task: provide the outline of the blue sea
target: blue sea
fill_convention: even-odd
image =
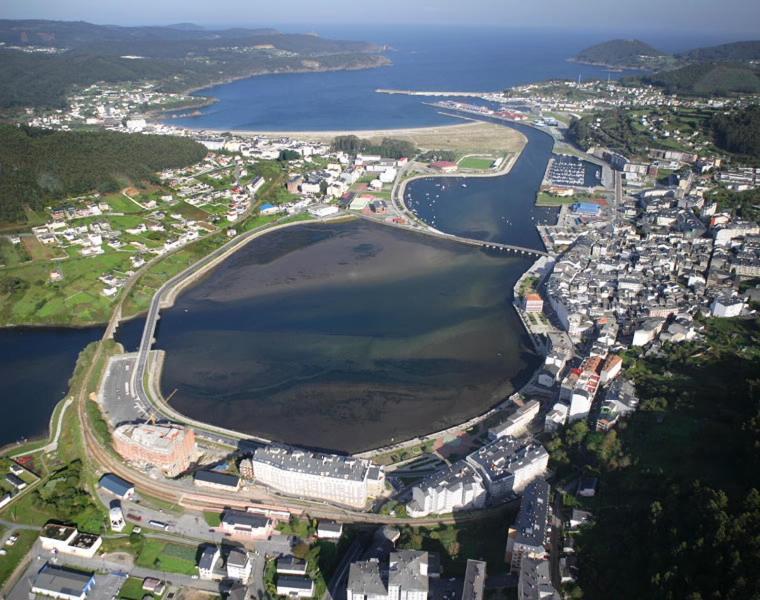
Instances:
[[[387,129],[440,125],[458,121],[442,114],[425,103],[436,99],[375,93],[377,88],[394,89],[459,91],[498,91],[512,86],[555,78],[571,79],[616,78],[627,73],[610,72],[603,68],[571,63],[567,60],[586,47],[610,38],[604,34],[486,28],[398,27],[389,28],[345,27],[331,29],[322,27],[315,29],[324,37],[370,41],[391,48],[385,54],[392,62],[391,66],[367,70],[258,76],[201,90],[196,95],[217,97],[218,103],[201,110],[202,116],[168,119],[168,123],[201,129],[289,131]],[[670,52],[713,42],[701,37],[660,35],[657,39],[643,38]]]

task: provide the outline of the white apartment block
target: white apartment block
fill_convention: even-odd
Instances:
[[[474,508],[479,508],[485,505],[487,494],[481,478],[474,468],[462,460],[450,467],[432,474],[413,487],[412,492],[412,500],[407,506],[407,511],[411,517],[420,517],[432,514],[444,514],[452,512],[457,509]]]
[[[253,457],[253,468],[256,481],[286,494],[299,497],[320,499],[356,508],[364,508],[369,498],[381,494],[384,488],[385,478],[384,470],[368,461],[349,457],[311,452],[283,445],[271,445],[256,450]]]

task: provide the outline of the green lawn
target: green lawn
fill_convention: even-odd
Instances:
[[[118,598],[125,600],[142,600],[146,594],[142,589],[143,583],[143,579],[132,577],[128,577],[119,591]]]
[[[277,529],[284,534],[296,536],[305,539],[313,535],[316,529],[313,523],[307,518],[300,519],[296,517],[292,517],[288,523],[282,523],[278,524]]]
[[[536,206],[543,207],[557,207],[563,205],[571,205],[579,200],[574,196],[562,197],[544,192],[538,192],[536,200]]]
[[[25,262],[31,259],[29,254],[21,243],[17,244],[11,243],[9,239],[2,237],[4,238],[0,238],[0,265],[10,267],[16,266],[20,263]]]
[[[108,203],[114,212],[131,213],[141,212],[143,209],[138,204],[119,192],[117,193],[110,194],[104,197],[103,200]]]
[[[482,170],[486,170],[491,168],[495,159],[490,157],[468,156],[459,161],[458,166],[463,169]]]
[[[156,598],[160,597],[150,593],[143,591],[143,579],[134,577],[128,577],[119,591],[118,598],[122,600],[142,600],[145,598]]]
[[[204,511],[203,515],[206,522],[210,527],[220,527],[221,521],[222,513],[214,512]]]
[[[0,271],[0,325],[21,324],[57,324],[80,325],[107,321],[114,301],[102,295],[104,285],[97,277],[110,272],[124,272],[132,268],[129,261],[130,253],[110,251],[101,255],[88,257],[76,256],[54,264],[63,273],[63,281],[51,282],[49,278],[53,265],[49,263],[36,262]],[[15,285],[11,288],[3,283],[12,281]]]
[[[4,546],[8,553],[6,556],[0,556],[0,587],[7,579],[29,551],[39,535],[37,531],[19,531],[19,540],[12,546]]]
[[[198,550],[196,546],[183,545],[150,538],[145,538],[136,560],[136,565],[148,568],[154,568],[163,571],[188,575],[197,575],[197,565],[196,561]]]

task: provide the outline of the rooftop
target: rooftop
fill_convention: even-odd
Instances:
[[[39,572],[33,584],[33,588],[69,595],[74,595],[78,596],[83,593],[94,577],[94,573],[78,571],[62,567],[45,564]]]
[[[486,562],[472,559],[468,559],[467,564],[464,582],[464,586],[462,596],[462,600],[482,600],[484,596],[484,590],[486,574]]]
[[[202,470],[204,471],[197,471],[194,475],[194,479],[198,481],[235,488],[239,486],[240,479],[238,476],[214,471]]]
[[[230,509],[224,512],[221,521],[223,525],[234,527],[248,527],[253,529],[264,528],[270,523],[269,519],[259,514],[243,511]]]
[[[282,470],[345,480],[363,481],[367,478],[370,465],[368,461],[331,454],[325,454],[307,451],[289,446],[276,444],[256,449],[252,461],[270,465]]]
[[[519,469],[546,455],[546,450],[538,442],[520,440],[510,436],[504,436],[470,454],[467,458],[468,462],[476,464],[491,481],[507,478]]]
[[[351,564],[349,572],[347,588],[355,595],[374,596],[387,596],[387,587],[386,583],[383,579],[380,568],[380,564],[377,559],[367,560],[368,561],[355,562]]]
[[[423,551],[409,550],[401,550],[390,554],[389,582],[389,587],[393,586],[397,586],[403,591],[420,591],[427,592],[429,584],[428,579],[428,553]]]
[[[544,479],[536,479],[525,488],[515,526],[517,534],[514,542],[537,547],[544,545],[548,523],[550,486]]]
[[[160,453],[170,453],[177,445],[182,443],[188,431],[183,427],[175,426],[144,424],[135,425],[131,424],[127,424],[116,428],[113,435],[122,437],[127,439],[134,443]]]

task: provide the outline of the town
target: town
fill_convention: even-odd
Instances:
[[[445,431],[350,456],[258,439],[183,419],[154,391],[158,354],[147,345],[150,373],[138,378],[139,353],[112,352],[97,363],[101,370],[80,374],[81,404],[70,394],[52,417],[51,443],[12,450],[0,462],[0,566],[6,597],[117,598],[219,597],[237,599],[277,597],[371,599],[423,598],[477,600],[508,589],[521,600],[569,598],[578,575],[574,540],[595,518],[593,506],[606,493],[596,477],[575,472],[563,476],[553,464],[560,436],[585,429],[607,435],[640,408],[639,394],[626,366],[635,358],[659,355],[667,347],[704,338],[705,320],[751,317],[760,298],[760,223],[726,200],[726,194],[760,188],[760,168],[716,148],[703,130],[684,130],[685,114],[746,108],[756,97],[689,99],[607,81],[552,81],[482,95],[488,106],[462,99],[437,101],[436,111],[508,125],[517,122],[548,132],[556,143],[535,203],[556,210],[556,223],[537,225],[545,250],[504,246],[501,251],[524,251],[536,261],[515,285],[513,306],[543,362],[527,384],[481,416]],[[480,155],[439,148],[414,148],[412,155],[392,156],[379,150],[347,151],[328,141],[281,136],[188,130],[152,120],[150,111],[188,106],[188,96],[157,93],[147,84],[122,87],[92,85],[71,96],[67,110],[29,115],[28,125],[64,130],[91,125],[129,133],[186,136],[206,146],[206,157],[191,167],[161,171],[150,186],[75,196],[48,208],[26,232],[6,235],[2,245],[3,269],[44,266],[48,283],[66,287],[66,303],[48,307],[53,323],[77,297],[89,307],[82,321],[107,321],[116,307],[131,314],[145,311],[165,283],[198,260],[250,234],[298,222],[358,218],[427,235],[453,238],[421,219],[408,205],[404,186],[414,178],[435,176],[465,185],[466,177],[508,173],[520,153],[486,149]],[[612,148],[607,111],[625,109],[647,147]],[[189,255],[148,284],[138,281],[142,273],[206,239],[203,255]],[[79,445],[92,464],[75,473],[58,454]],[[439,442],[453,435],[466,450],[455,458],[443,456]],[[85,513],[93,526],[78,528],[65,516]],[[583,149],[571,131],[577,122],[587,123]],[[65,422],[82,429],[81,441],[69,440]],[[481,551],[469,536],[493,537]],[[19,305],[14,323],[32,314]]]

